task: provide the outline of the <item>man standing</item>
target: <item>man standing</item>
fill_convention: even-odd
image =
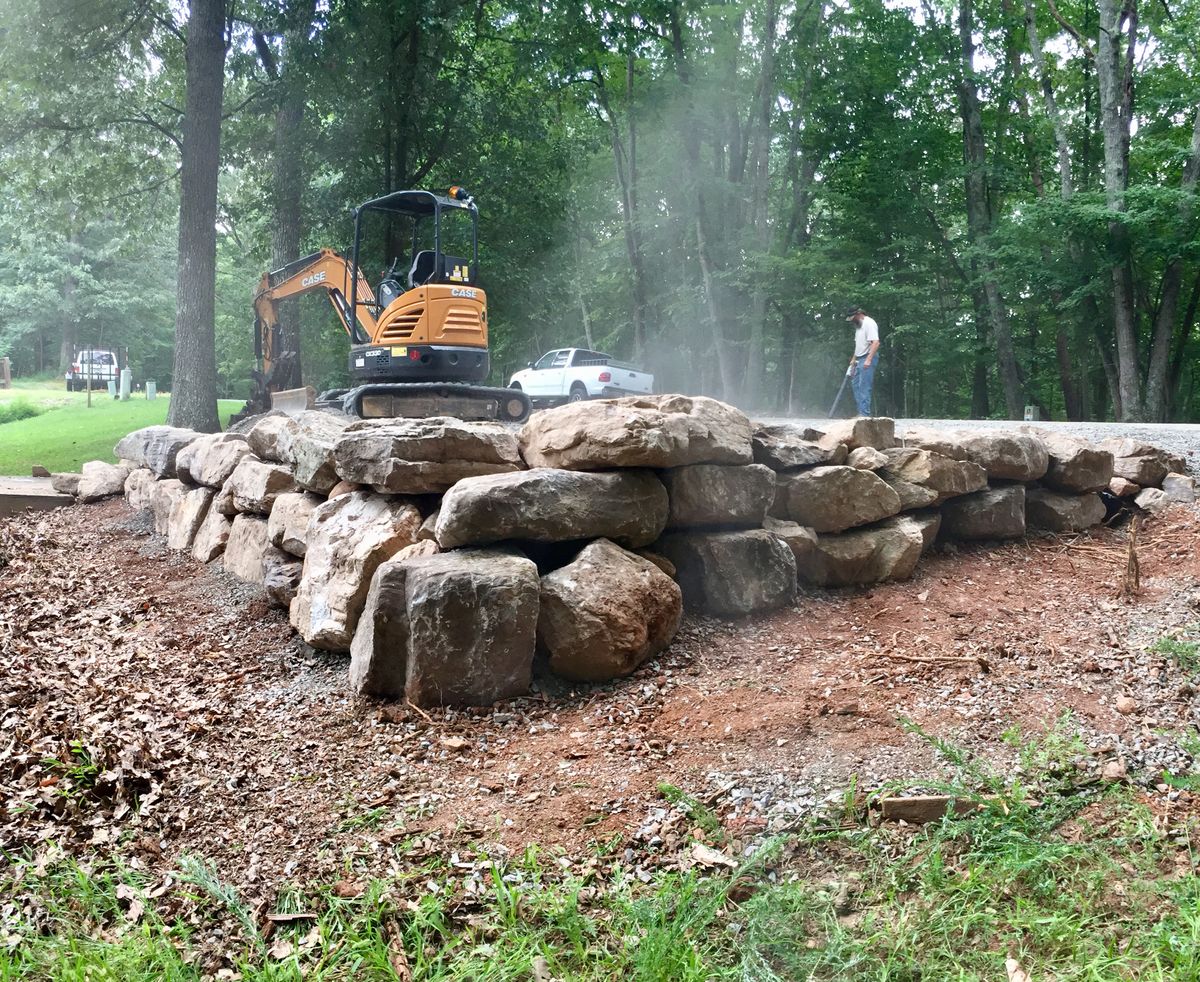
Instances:
[[[876,357],[880,342],[877,322],[860,307],[855,306],[848,311],[847,321],[856,324],[854,353],[850,361],[849,371],[859,416],[871,416],[872,389],[876,363]]]

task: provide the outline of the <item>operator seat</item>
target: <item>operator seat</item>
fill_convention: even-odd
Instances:
[[[380,282],[377,292],[378,303],[382,309],[386,309],[393,302],[403,294],[404,290],[400,282],[392,276],[388,276]]]
[[[414,256],[409,275],[409,289],[424,285],[432,279],[436,271],[436,253],[431,250],[420,250]]]

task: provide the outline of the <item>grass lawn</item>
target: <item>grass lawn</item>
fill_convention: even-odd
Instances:
[[[148,402],[142,393],[125,402],[113,401],[104,390],[92,392],[92,405],[88,408],[86,393],[67,393],[61,382],[57,385],[42,383],[34,386],[0,390],[0,414],[7,407],[21,401],[40,410],[39,416],[0,423],[0,475],[28,475],[33,464],[40,464],[53,471],[77,471],[88,459],[113,460],[113,446],[126,433],[145,426],[165,423],[170,399],[164,396]],[[223,400],[218,404],[222,423],[242,406],[241,400]]]
[[[254,910],[216,868],[195,856],[183,856],[174,875],[178,896],[164,895],[155,877],[98,857],[84,865],[45,849],[39,861],[19,856],[0,878],[0,908],[11,916],[0,930],[0,979],[106,980],[199,982],[215,977],[257,982],[397,982],[523,982],[554,979],[581,982],[993,982],[1007,978],[1085,982],[1128,979],[1189,980],[1200,978],[1200,882],[1195,875],[1195,815],[1185,797],[1168,816],[1139,786],[1083,780],[1075,765],[1084,749],[1066,719],[1037,741],[1020,741],[1020,779],[988,772],[957,748],[934,741],[958,777],[943,789],[981,810],[916,828],[867,823],[849,793],[844,814],[800,823],[732,871],[661,871],[644,883],[619,861],[620,848],[602,846],[588,863],[559,863],[532,850],[503,864],[472,848],[416,864],[406,858],[409,842],[392,838],[378,846],[395,851],[395,876],[346,884],[279,885],[276,902],[279,925]],[[711,849],[730,847],[720,819],[692,800],[686,812]],[[76,765],[72,786],[55,790],[83,802],[91,778]],[[1169,779],[1189,795],[1199,789],[1194,776]],[[357,873],[347,857],[347,881]]]

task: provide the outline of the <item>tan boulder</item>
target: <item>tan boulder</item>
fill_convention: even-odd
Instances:
[[[682,614],[682,592],[675,582],[652,563],[602,538],[586,546],[573,562],[542,577],[537,634],[539,645],[549,655],[551,671],[573,680],[598,682],[629,675],[642,663],[664,650],[675,636]]]
[[[199,562],[208,563],[222,555],[231,532],[233,519],[216,508],[215,501],[210,504],[207,514],[195,534],[192,546],[192,558]]]
[[[219,489],[230,476],[242,458],[251,452],[245,436],[239,434],[224,432],[199,437],[180,450],[176,459],[176,474],[182,481]]]
[[[798,424],[789,423],[769,424],[755,422],[753,431],[752,442],[754,461],[778,471],[783,471],[815,466],[843,464],[849,451],[841,442],[827,448],[819,443],[824,433]]]
[[[660,395],[574,403],[534,413],[520,431],[520,449],[530,467],[554,467],[575,470],[601,470],[613,468],[669,468],[701,463],[746,464],[753,462],[750,420],[738,409],[710,398],[677,395]]]
[[[767,466],[760,464],[737,465],[698,464],[662,471],[661,475],[670,503],[667,528],[700,527],[759,527],[775,497],[775,473]]]
[[[843,443],[850,451],[864,447],[882,450],[895,446],[895,424],[893,419],[882,417],[858,417],[844,420],[832,421],[826,426],[824,434],[819,441],[820,446],[831,449]]]
[[[798,576],[813,586],[843,586],[871,584],[891,580],[905,580],[911,576],[923,551],[925,539],[920,525],[905,517],[897,517],[869,527],[855,529],[837,534],[818,535],[816,546],[808,562],[798,566]]]
[[[157,481],[150,490],[150,506],[154,516],[155,529],[158,534],[165,536],[169,533],[171,511],[176,501],[191,489],[176,479],[164,479]]]
[[[1185,466],[1183,458],[1146,442],[1131,438],[1120,438],[1102,441],[1098,448],[1112,453],[1114,458],[1114,476],[1120,477],[1146,488],[1158,488],[1167,474],[1173,472],[1184,472]]]
[[[246,582],[261,585],[263,581],[264,567],[264,556],[271,547],[268,538],[266,517],[250,514],[239,514],[234,518],[223,556],[223,565],[226,572]]]
[[[406,699],[415,705],[484,705],[527,693],[531,680],[539,602],[539,582],[536,565],[526,558],[504,550],[470,549],[430,556],[390,560],[381,564],[373,578],[351,649],[350,682],[358,694]]]
[[[131,509],[138,512],[150,510],[152,501],[152,490],[156,480],[154,473],[147,468],[138,468],[131,471],[124,484],[124,492],[127,503]]]
[[[1025,482],[1039,480],[1046,474],[1049,467],[1049,455],[1045,446],[1039,438],[1030,434],[989,430],[959,433],[958,439],[967,452],[969,459],[985,469],[989,480],[1005,480]]]
[[[911,448],[891,448],[881,452],[888,458],[885,466],[879,470],[879,476],[890,484],[894,481],[901,481],[931,489],[938,495],[932,503],[939,503],[951,497],[980,490],[987,486],[987,473],[983,467],[973,462],[957,460],[932,451]]]
[[[264,462],[253,456],[245,456],[237,465],[221,492],[231,494],[233,507],[237,512],[269,515],[276,500],[280,495],[297,491],[297,486],[292,473],[286,465]]]
[[[75,493],[79,502],[88,503],[123,493],[125,482],[133,469],[127,465],[115,465],[100,461],[91,461],[84,464],[81,470],[81,475]]]
[[[167,544],[170,549],[181,551],[190,551],[197,533],[206,517],[215,492],[211,487],[195,487],[187,490],[173,502],[168,522]]]
[[[425,419],[363,420],[347,428],[338,441],[335,454],[337,472],[344,479],[373,487],[379,492],[415,494],[444,492],[461,479],[520,471],[523,467],[514,433],[500,423],[486,421],[463,421],[447,417],[433,417]]]
[[[443,497],[436,522],[436,539],[443,549],[515,539],[543,542],[555,542],[606,537],[634,547],[647,545],[656,540],[667,522],[668,498],[662,482],[649,471],[576,472],[551,468],[537,468],[526,471],[466,478],[454,485]]]
[[[881,520],[901,511],[900,499],[896,492],[875,473],[846,466],[827,466],[777,477],[779,491],[773,516],[795,521],[818,532],[835,532]]]
[[[303,558],[306,550],[309,522],[313,512],[325,500],[309,492],[287,492],[279,495],[275,500],[268,519],[268,535],[272,545],[296,557]]]
[[[50,479],[52,489],[60,494],[77,495],[79,486],[83,474],[74,472],[57,472],[51,474]],[[146,471],[150,474],[153,481],[153,473]]]
[[[414,541],[421,522],[420,511],[405,499],[388,498],[364,492],[357,492],[324,502],[312,511],[302,580],[290,613],[291,622],[309,645],[332,651],[348,651],[374,573],[380,564]]]
[[[1040,482],[1050,489],[1078,494],[1100,491],[1107,488],[1114,475],[1114,459],[1111,452],[1094,447],[1085,441],[1054,431],[1039,428],[1035,434],[1043,443],[1049,453],[1049,467]]]

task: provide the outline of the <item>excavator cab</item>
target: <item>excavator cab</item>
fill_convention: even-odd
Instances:
[[[402,190],[365,202],[353,210],[354,238],[349,261],[328,248],[265,275],[255,296],[256,352],[260,359],[260,387],[270,393],[272,406],[279,406],[290,393],[275,392],[270,385],[272,353],[278,334],[277,302],[313,290],[324,290],[350,338],[349,373],[354,387],[323,394],[320,401],[365,418],[414,417],[437,415],[517,421],[529,416],[529,400],[514,390],[480,386],[490,372],[486,294],[476,286],[478,263],[478,208],[464,188],[454,187],[445,196],[422,190]],[[411,255],[395,259],[373,291],[361,265],[368,220],[378,216],[408,218],[413,226]],[[447,253],[448,244],[469,255]]]

